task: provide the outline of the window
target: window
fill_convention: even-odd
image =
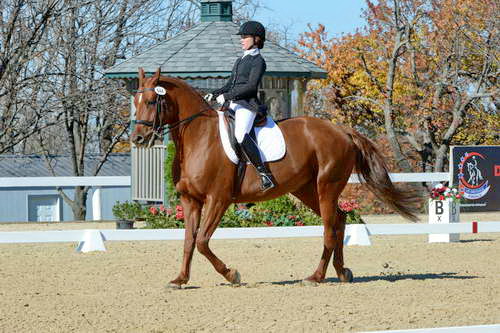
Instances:
[[[214,4],[210,3],[212,4],[209,4],[209,14],[218,14],[219,5],[215,3]]]

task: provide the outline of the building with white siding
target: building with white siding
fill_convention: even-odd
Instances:
[[[72,177],[72,168],[69,156],[55,156],[50,159],[55,173],[59,177],[54,177],[46,166],[46,162],[42,156],[34,155],[0,155],[0,222],[73,221],[74,217],[70,207],[63,199],[56,188],[60,186],[71,199],[74,195],[74,186],[68,185],[76,181],[91,187],[88,194],[86,220],[113,220],[112,208],[116,201],[130,200],[130,153],[116,153],[110,155],[107,162],[102,167],[97,178],[88,173],[86,177]],[[86,169],[90,172],[98,161],[99,157],[90,155],[85,160]]]

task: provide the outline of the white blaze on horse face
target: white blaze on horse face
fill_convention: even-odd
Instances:
[[[141,103],[142,99],[142,93],[139,93],[138,102],[139,103]]]

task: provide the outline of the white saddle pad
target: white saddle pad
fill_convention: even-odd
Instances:
[[[285,155],[286,149],[285,141],[281,130],[273,120],[268,116],[265,126],[255,128],[255,132],[259,149],[261,154],[262,161],[267,162],[275,161],[281,159]],[[224,113],[217,110],[219,118],[219,130],[222,143],[225,152],[228,158],[235,164],[237,164],[239,160],[230,143],[228,132],[224,119]]]

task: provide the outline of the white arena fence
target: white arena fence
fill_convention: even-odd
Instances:
[[[155,229],[153,230],[86,230],[52,231],[0,232],[0,243],[78,242],[77,250],[83,252],[99,250],[105,250],[104,241],[137,241],[160,240],[184,240],[184,229]],[[370,245],[369,235],[441,234],[487,232],[500,232],[500,222],[473,222],[469,223],[431,224],[375,224],[347,225],[344,241],[346,245]],[[130,186],[130,177],[38,177],[12,178],[0,178],[0,188],[5,187],[20,187],[77,186],[81,185],[90,186]],[[323,237],[323,226],[304,226],[302,227],[274,227],[252,228],[219,228],[212,238],[217,239],[281,238],[296,237]],[[391,173],[390,177],[395,182],[431,182],[450,181],[450,173]],[[349,178],[349,183],[359,183],[358,175],[354,174]]]
[[[61,187],[88,186],[93,188],[91,201],[93,215],[92,220],[97,221],[101,220],[102,203],[101,202],[101,188],[108,186],[131,186],[133,181],[130,176],[98,176],[94,177],[0,177],[0,191],[4,188],[49,187]],[[450,180],[450,174],[446,172],[441,173],[391,173],[390,176],[394,182],[438,182]],[[357,174],[352,174],[349,179],[349,183],[360,183]],[[147,192],[151,189],[143,189]],[[138,196],[133,194],[133,198]],[[159,195],[157,191],[155,195]]]
[[[128,230],[101,230],[93,229],[86,230],[50,231],[0,232],[0,243],[39,243],[62,242],[78,242],[77,252],[105,251],[104,241],[153,241],[184,240],[184,229],[150,229]],[[500,232],[500,222],[467,222],[465,223],[435,224],[365,224],[347,225],[344,242],[347,245],[370,245],[369,235],[406,235],[429,234],[474,233],[485,233]],[[213,239],[239,239],[317,237],[323,237],[323,226],[304,226],[300,227],[266,227],[244,228],[220,228],[213,234]]]
[[[2,187],[58,187],[81,186],[131,186],[131,176],[97,176],[95,177],[0,177],[0,191]],[[390,173],[391,180],[394,182],[433,182],[450,181],[450,173],[446,172],[441,172],[439,173]],[[349,183],[360,183],[357,174],[352,174],[349,179]]]

